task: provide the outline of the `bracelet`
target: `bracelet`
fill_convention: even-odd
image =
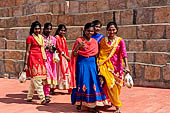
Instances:
[[[62,55],[64,55],[64,52],[61,52]]]

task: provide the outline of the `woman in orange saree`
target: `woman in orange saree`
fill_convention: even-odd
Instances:
[[[119,99],[120,92],[124,82],[123,65],[123,60],[125,64],[125,69],[126,73],[128,73],[130,72],[128,64],[127,55],[125,44],[124,40],[116,35],[118,30],[117,25],[116,23],[112,22],[111,22],[107,24],[107,29],[108,37],[104,37],[101,41],[100,44],[100,48],[99,55],[97,60],[99,71],[100,74],[105,78],[106,82],[106,88],[107,94],[111,102],[116,108],[116,112],[118,113],[120,112],[121,102]]]

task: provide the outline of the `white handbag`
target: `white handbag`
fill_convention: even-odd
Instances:
[[[59,55],[57,54],[60,54],[55,51],[53,55],[53,61],[56,63],[60,61]]]
[[[133,84],[133,80],[130,74],[128,72],[125,76],[125,86],[129,87],[127,88],[132,88],[134,83]]]
[[[25,83],[26,81],[26,72],[20,72],[19,75],[19,79],[20,83]]]

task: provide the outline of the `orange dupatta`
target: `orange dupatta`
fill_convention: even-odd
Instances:
[[[80,42],[84,41],[85,42],[85,46],[84,48],[80,48],[78,51],[78,54],[82,56],[87,57],[94,56],[98,54],[98,44],[96,40],[92,38],[91,37],[91,41],[90,42],[86,41],[83,37],[79,37],[74,44],[72,51],[71,58],[71,87],[74,88],[76,87],[76,83],[75,76],[76,78],[75,72],[76,74],[76,68],[77,56],[74,56],[73,52],[74,50]]]

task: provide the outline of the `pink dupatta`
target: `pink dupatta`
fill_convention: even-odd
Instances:
[[[76,74],[75,76],[76,68],[77,56],[74,56],[73,52],[76,47],[80,42],[84,41],[85,43],[85,44],[84,48],[80,48],[78,51],[78,54],[85,57],[96,56],[94,55],[98,54],[98,44],[96,40],[92,38],[91,37],[91,41],[90,42],[86,41],[83,37],[79,37],[74,44],[72,51],[71,58],[71,86],[69,87],[74,88],[76,87],[76,82],[75,78]]]

